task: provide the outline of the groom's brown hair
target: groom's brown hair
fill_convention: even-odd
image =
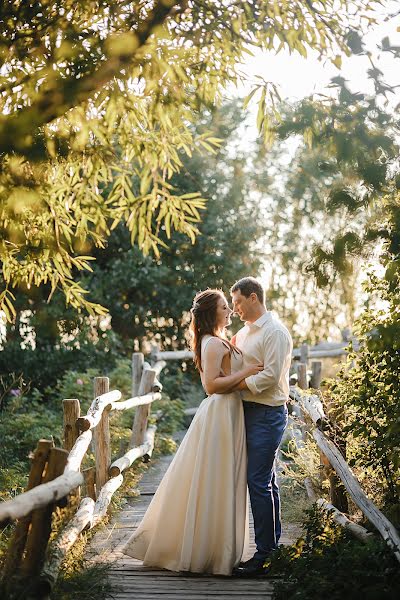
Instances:
[[[240,291],[242,295],[248,298],[252,294],[250,293],[255,293],[260,302],[263,304],[265,303],[265,295],[264,290],[261,284],[254,277],[248,276],[241,279],[234,283],[230,290],[231,294],[236,291]]]

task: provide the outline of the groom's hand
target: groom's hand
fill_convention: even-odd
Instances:
[[[246,383],[245,379],[241,380],[235,389],[240,390],[249,390],[249,389]]]

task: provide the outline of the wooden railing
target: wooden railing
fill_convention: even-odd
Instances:
[[[367,519],[378,531],[400,563],[400,537],[396,528],[366,495],[349,465],[347,463],[339,444],[332,439],[330,433],[337,439],[337,433],[334,425],[326,414],[319,394],[307,392],[307,381],[299,377],[301,385],[291,388],[290,395],[295,404],[300,410],[303,418],[298,421],[303,441],[311,434],[319,449],[322,464],[333,470],[342,483],[346,491]],[[334,505],[336,499],[341,497],[336,488],[335,477],[330,477],[330,490],[331,502],[327,502],[323,497],[318,499],[310,480],[305,481],[305,487],[311,500],[332,514],[335,520],[363,542],[368,541],[372,534],[358,524],[353,522]],[[298,446],[298,436],[294,435],[293,438]]]
[[[12,500],[0,504],[0,523],[18,520],[10,543],[2,575],[5,586],[12,584],[14,575],[30,578],[37,577],[37,598],[46,597],[54,586],[62,561],[82,532],[97,525],[105,516],[113,494],[122,484],[124,471],[140,458],[150,458],[154,445],[155,427],[147,427],[152,402],[161,398],[162,386],[158,379],[167,360],[186,360],[192,357],[192,353],[180,352],[153,352],[151,356],[152,364],[146,363],[142,353],[134,353],[132,359],[132,397],[123,401],[118,390],[110,391],[108,377],[97,377],[94,382],[94,399],[86,415],[80,416],[80,405],[77,399],[63,400],[64,422],[64,449],[56,448],[50,440],[40,440],[33,455],[27,490]],[[322,457],[337,473],[349,494],[368,519],[378,530],[400,561],[400,538],[395,528],[366,496],[338,448],[324,431],[329,423],[318,395],[305,392],[309,385],[306,361],[314,356],[332,356],[331,351],[344,353],[342,348],[310,350],[304,344],[299,350],[300,361],[295,361],[298,386],[291,388],[291,396],[295,403],[295,409],[309,420],[308,428],[321,451]],[[109,416],[112,411],[128,410],[136,408],[128,452],[111,463]],[[76,513],[54,542],[49,544],[53,509],[58,505],[66,505],[66,498],[72,493],[83,496]],[[337,519],[362,539],[368,539],[367,531],[351,521],[341,512],[321,498],[318,503],[334,512]],[[311,363],[311,386],[318,389],[321,379],[321,361]],[[91,443],[94,448],[95,466],[81,471],[81,464]],[[309,481],[305,483],[310,495],[314,494]],[[305,435],[304,425],[301,425],[301,435]]]
[[[322,342],[314,346],[310,346],[305,343],[298,348],[294,348],[292,354],[292,375],[291,384],[297,383],[302,388],[309,386],[316,389],[319,388],[322,378],[322,370],[323,364],[320,359],[338,358],[345,357],[348,353],[349,340],[344,340],[341,342]],[[187,350],[173,351],[159,351],[156,349],[151,352],[151,357],[153,361],[170,361],[172,360],[185,361],[193,359],[193,352]],[[359,345],[356,339],[351,340],[354,350],[358,350]],[[195,412],[194,409],[186,409],[187,414],[191,415]],[[310,372],[307,370],[310,365]]]
[[[294,362],[298,360],[302,363],[306,363],[310,359],[333,358],[344,356],[347,356],[349,341],[345,340],[341,342],[322,342],[314,346],[310,346],[306,343],[301,345],[301,347],[293,349],[292,356]],[[183,361],[193,359],[193,352],[188,350],[170,351],[165,351],[153,350],[151,356],[153,361],[160,361],[179,360]],[[353,337],[352,341],[353,347],[356,351],[358,348],[358,342]]]
[[[123,472],[138,458],[150,459],[154,446],[155,426],[147,427],[152,402],[161,398],[162,386],[158,379],[166,362],[158,361],[152,366],[144,361],[143,353],[134,353],[132,357],[132,397],[122,402],[120,390],[110,391],[108,377],[97,377],[94,381],[94,399],[86,414],[81,417],[79,399],[63,399],[64,429],[64,449],[56,448],[51,440],[40,440],[32,457],[28,483],[26,491],[13,499],[0,504],[0,524],[18,520],[10,543],[2,575],[3,587],[10,589],[15,576],[29,579],[36,578],[35,594],[39,598],[46,597],[56,582],[62,561],[81,533],[96,526],[105,516],[113,494],[123,483]],[[109,417],[112,411],[128,410],[136,408],[128,452],[111,463],[111,447]],[[68,494],[80,495],[82,489],[84,493],[76,513],[54,542],[49,544],[53,511],[57,505],[66,506]],[[91,443],[94,448],[95,466],[81,471],[81,465]]]
[[[292,355],[292,370],[296,384],[291,386],[290,396],[294,402],[294,412],[299,418],[299,435],[304,441],[308,433],[312,435],[320,451],[321,462],[329,473],[331,503],[322,498],[318,499],[310,479],[305,481],[305,487],[311,499],[324,509],[330,511],[336,521],[365,543],[373,534],[351,520],[342,512],[343,506],[347,506],[347,497],[339,490],[338,482],[342,482],[346,491],[368,520],[374,525],[400,562],[400,537],[395,527],[366,495],[346,461],[341,448],[328,436],[328,431],[334,431],[335,427],[326,415],[318,393],[303,393],[310,388],[317,391],[320,386],[322,377],[322,360],[312,360],[309,368],[309,359],[338,358],[346,355],[349,342],[344,340],[343,342],[324,342],[312,347],[302,343],[301,348],[294,348]],[[152,354],[153,360],[190,360],[193,356],[192,352],[185,351],[165,352],[154,351]],[[353,350],[358,350],[358,342],[352,339]],[[187,413],[193,416],[195,409],[187,409]],[[341,510],[333,504],[339,503]]]

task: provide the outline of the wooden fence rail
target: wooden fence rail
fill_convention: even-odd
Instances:
[[[300,348],[294,348],[292,354],[293,359],[306,364],[309,359],[332,358],[347,356],[349,342],[348,340],[340,342],[323,342],[314,346],[309,347],[307,344],[303,344]],[[162,362],[174,360],[184,361],[193,359],[193,352],[188,350],[170,351],[163,351],[153,350],[151,357],[154,362]],[[356,351],[358,348],[358,342],[354,339],[352,341],[353,347]]]
[[[32,459],[27,490],[13,499],[0,504],[0,523],[18,520],[8,550],[8,557],[3,569],[2,578],[5,589],[10,589],[15,576],[36,578],[35,594],[38,599],[47,597],[56,581],[61,564],[67,552],[77,540],[81,532],[97,525],[105,516],[112,497],[123,481],[123,472],[142,456],[147,461],[151,456],[154,446],[156,426],[147,427],[152,402],[161,398],[162,385],[158,379],[166,363],[159,360],[153,367],[145,362],[142,354],[134,353],[132,359],[132,397],[121,401],[121,392],[117,390],[110,391],[108,377],[97,377],[94,381],[94,399],[86,414],[81,417],[79,399],[64,399],[63,404],[64,449],[56,449],[51,441],[40,440]],[[127,410],[136,408],[129,451],[111,464],[111,452],[109,418],[111,411]],[[66,502],[66,497],[72,492],[78,496],[82,485],[87,495],[81,500],[76,514],[60,533],[55,541],[48,545],[51,529],[51,516],[56,503]],[[81,472],[81,465],[92,441],[94,441],[95,466]]]
[[[105,515],[113,494],[122,484],[124,471],[140,458],[150,459],[154,446],[155,427],[147,427],[152,403],[161,398],[162,385],[158,379],[168,360],[188,360],[192,358],[191,351],[155,352],[151,354],[152,365],[145,361],[142,353],[134,353],[132,357],[132,397],[122,401],[119,390],[110,391],[108,377],[94,378],[94,399],[86,414],[82,416],[78,399],[63,400],[64,426],[64,450],[54,448],[52,441],[40,440],[34,454],[26,492],[9,501],[0,504],[0,523],[18,520],[10,545],[3,573],[3,582],[9,586],[15,575],[38,576],[36,590],[38,599],[47,597],[56,581],[62,560],[84,530],[90,529],[100,522]],[[365,495],[339,450],[324,432],[330,426],[318,394],[301,392],[292,387],[291,394],[296,404],[294,410],[310,419],[312,426],[312,434],[323,456],[335,470],[356,503],[381,534],[400,562],[400,539],[394,527]],[[304,344],[292,352],[296,362],[297,380],[300,388],[306,390],[310,386],[318,389],[321,379],[321,362],[313,361],[310,379],[307,367],[308,359],[345,355],[347,342],[323,344],[310,348]],[[128,451],[111,463],[109,416],[112,411],[131,410],[135,411]],[[47,550],[52,512],[55,506],[73,492],[78,496],[84,489],[84,496],[75,515]],[[335,518],[365,541],[370,534],[354,524],[322,498],[318,504],[335,512]],[[94,443],[95,466],[81,471],[82,462],[92,442]]]
[[[370,522],[374,525],[390,548],[394,553],[400,563],[400,537],[396,529],[392,524],[366,495],[339,450],[333,442],[326,437],[322,431],[315,429],[313,432],[313,436],[318,446],[328,458],[332,466],[342,481],[353,500]]]
[[[330,439],[324,430],[329,429],[329,420],[324,411],[322,403],[318,395],[303,393],[292,387],[291,396],[300,406],[304,415],[308,417],[313,426],[310,432],[321,452],[339,477],[351,498],[368,520],[378,531],[400,563],[400,538],[399,534],[394,526],[366,495],[337,445]],[[356,524],[352,522],[333,505],[320,498],[317,503],[322,507],[333,512],[335,520],[365,542],[368,538],[368,532]]]

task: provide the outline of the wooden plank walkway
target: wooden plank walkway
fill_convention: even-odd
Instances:
[[[157,460],[144,475],[139,484],[140,496],[136,498],[128,498],[125,506],[111,521],[95,534],[89,547],[87,555],[90,562],[109,562],[111,566],[109,577],[113,585],[112,599],[117,600],[176,600],[182,598],[193,600],[215,599],[222,600],[248,597],[255,600],[267,600],[272,597],[273,581],[268,579],[239,579],[228,577],[192,574],[194,575],[183,574],[143,567],[140,561],[122,554],[121,549],[127,540],[139,524],[165,472],[174,455],[163,457]],[[298,536],[299,526],[285,523],[281,543],[290,545]],[[250,524],[250,545],[248,558],[253,555],[255,550],[252,518]]]

